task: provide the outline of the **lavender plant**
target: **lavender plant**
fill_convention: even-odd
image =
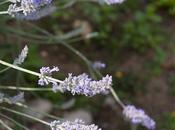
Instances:
[[[0,64],[16,70],[36,76],[39,78],[38,83],[41,86],[45,86],[51,84],[52,88],[51,89],[47,88],[33,88],[7,87],[5,88],[1,87],[0,89],[8,89],[15,90],[19,89],[25,91],[36,91],[34,90],[44,91],[42,90],[57,92],[69,92],[73,95],[78,94],[84,95],[90,97],[94,96],[98,94],[106,94],[111,93],[116,101],[121,107],[123,111],[123,116],[134,125],[140,124],[150,130],[155,129],[156,125],[155,121],[150,117],[141,109],[136,109],[136,107],[132,105],[125,105],[119,98],[112,87],[112,76],[108,75],[103,77],[100,72],[99,69],[107,67],[105,64],[98,61],[94,63],[90,61],[82,54],[77,50],[68,44],[63,40],[58,39],[58,37],[54,36],[48,32],[44,31],[50,38],[51,36],[53,41],[59,41],[63,45],[69,49],[82,59],[86,64],[91,72],[96,76],[100,76],[102,78],[99,80],[95,80],[86,74],[84,73],[77,76],[72,76],[74,75],[70,73],[64,80],[57,79],[53,77],[53,72],[58,72],[59,68],[54,66],[53,68],[47,67],[42,67],[39,72],[32,71],[18,66],[23,63],[27,56],[28,52],[28,48],[26,45],[17,58],[15,59],[13,63],[9,63],[2,60],[0,60]],[[30,20],[34,20],[38,19],[55,11],[55,8],[51,10],[50,5],[53,0],[7,0],[10,4],[8,10],[0,12],[0,14],[8,14],[14,17],[22,19]],[[56,120],[50,123],[45,121],[18,111],[10,109],[6,107],[1,107],[0,105],[0,109],[26,117],[34,120],[44,124],[48,126],[53,130],[101,130],[99,127],[93,124],[91,125],[85,125],[82,120],[75,120],[74,122],[61,120]],[[3,93],[0,93],[0,103],[5,102],[12,104],[24,106],[21,102],[23,99],[24,94],[23,92],[13,97],[6,98]],[[114,4],[119,4],[125,1],[123,0],[92,0],[93,2],[104,3],[109,5]],[[6,129],[10,130],[11,128],[5,124],[1,119],[0,122]],[[82,0],[74,0],[74,2],[79,2]],[[2,114],[2,116],[6,116]]]

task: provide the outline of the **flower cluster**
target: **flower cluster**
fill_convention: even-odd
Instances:
[[[47,77],[51,77],[53,72],[58,72],[59,70],[59,68],[57,67],[53,67],[52,69],[49,67],[42,67],[40,70],[40,74],[42,75],[38,78],[41,78],[38,80],[38,84],[42,86],[47,85],[50,83],[54,84],[58,84],[54,81],[52,80],[50,80],[47,78],[45,77],[49,76]]]
[[[49,5],[52,1],[53,0],[15,0],[11,1],[12,3],[9,7],[8,12],[10,15],[15,16],[17,14],[22,12],[23,14],[27,16],[29,14],[33,12],[35,12],[39,10],[40,10],[41,7]]]
[[[140,109],[136,109],[135,106],[131,105],[128,105],[127,107],[126,105],[123,111],[124,116],[128,119],[134,124],[140,124],[148,128],[149,129],[155,129],[155,121],[149,117],[149,116],[145,114],[144,110]]]
[[[60,121],[54,121],[50,123],[50,126],[52,130],[101,130],[101,128],[97,128],[99,127],[93,124],[91,125],[85,125],[83,121],[78,119],[76,119],[76,120],[72,122],[68,121],[63,122],[63,123]]]
[[[55,80],[49,79],[52,78],[52,72],[57,71],[59,71],[58,67],[54,67],[51,69],[48,67],[42,67],[40,70],[40,74],[41,74],[38,81],[38,84],[42,86],[47,85],[50,83],[52,83],[52,88],[54,92],[61,91],[61,92],[70,91],[73,95],[78,94],[82,94],[86,96],[94,96],[94,95],[102,93],[105,94],[107,93],[112,84],[112,76],[107,75],[100,80],[98,81],[92,80],[87,74],[83,74],[76,76],[72,76],[72,74],[69,74],[67,78],[66,77],[64,81],[59,81],[60,84],[58,86],[58,84]],[[51,78],[48,78],[49,77]]]
[[[102,69],[106,67],[106,64],[101,62],[102,61],[95,61],[92,66],[93,68],[98,69]]]
[[[103,93],[103,94],[107,93],[112,84],[112,77],[108,75],[107,75],[100,80],[99,81],[95,81],[90,78],[89,78],[87,74],[83,74],[76,76],[72,76],[72,74],[69,74],[67,78],[61,83],[59,84],[58,89],[59,91],[60,87],[63,91],[70,91],[73,95],[78,94],[82,94],[86,96],[93,96],[97,94]]]

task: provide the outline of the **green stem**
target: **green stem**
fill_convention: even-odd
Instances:
[[[110,87],[110,90],[114,98],[119,104],[123,109],[125,106],[122,101],[121,101],[116,93],[113,88],[114,87]]]
[[[19,103],[14,104],[18,106],[19,107],[23,107],[21,108],[32,110],[30,111],[36,112],[47,117],[52,118],[58,120],[59,119],[60,120],[64,120],[60,118],[53,115],[48,114],[35,109],[27,106],[27,105],[20,103]]]
[[[0,5],[10,2],[7,0],[6,0],[2,2],[1,1]]]
[[[30,129],[23,125],[11,118],[1,113],[0,112],[0,116],[7,119],[8,120],[12,122],[22,128],[26,130],[30,130]]]
[[[30,88],[22,87],[8,86],[0,86],[0,89],[6,89],[11,90],[15,90],[28,91],[52,91],[52,88]]]
[[[7,67],[2,70],[0,70],[0,73],[2,73],[10,69],[10,67]]]
[[[2,109],[6,111],[11,112],[24,117],[29,118],[33,120],[37,121],[45,125],[50,126],[50,123],[44,121],[35,117],[31,116],[21,112],[17,111],[4,107],[0,107],[0,109]]]
[[[5,128],[8,130],[14,130],[11,128],[6,124],[5,125],[5,121],[4,123],[0,118],[0,124]]]
[[[8,14],[8,11],[0,11],[0,15],[4,14]]]

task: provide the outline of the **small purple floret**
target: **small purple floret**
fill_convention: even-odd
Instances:
[[[50,83],[54,84],[53,85],[53,86],[57,86],[57,83],[54,81],[52,81],[46,78],[46,76],[51,77],[53,72],[58,72],[59,71],[58,67],[53,67],[51,70],[50,67],[43,67],[40,69],[40,74],[42,75],[38,78],[41,78],[38,80],[38,84],[42,86],[47,85]]]

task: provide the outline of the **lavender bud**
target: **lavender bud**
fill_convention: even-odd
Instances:
[[[94,67],[92,68],[98,69],[102,69],[106,67],[106,64],[101,62],[102,61],[95,61],[92,66]]]
[[[28,52],[28,48],[29,47],[25,46],[19,55],[18,58],[15,59],[13,63],[15,65],[19,65],[23,63],[27,56]]]

